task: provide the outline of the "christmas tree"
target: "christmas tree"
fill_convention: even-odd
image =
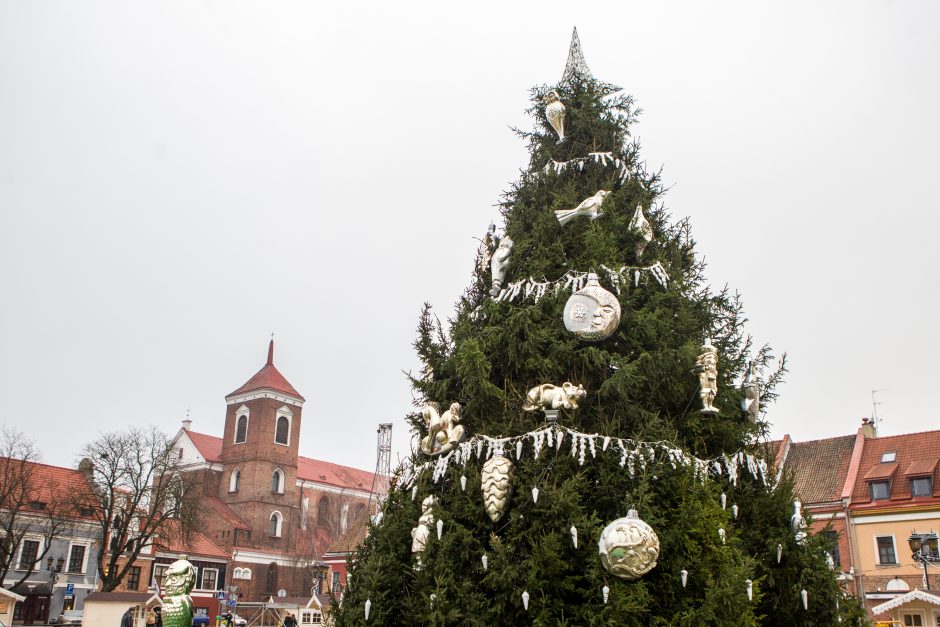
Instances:
[[[484,237],[471,282],[445,328],[425,305],[415,346],[425,368],[411,380],[424,405],[409,420],[421,440],[421,450],[401,469],[353,565],[341,605],[335,609],[335,624],[476,625],[819,625],[858,622],[861,610],[841,593],[827,559],[825,538],[805,534],[787,480],[776,477],[761,442],[767,429],[763,411],[772,400],[785,366],[745,333],[741,299],[726,290],[714,292],[706,284],[687,220],[673,220],[659,200],[664,191],[658,174],[646,171],[629,131],[638,114],[632,98],[590,75],[575,32],[561,82],[532,89],[533,132],[518,132],[530,144],[531,164],[501,202],[505,224],[502,236],[493,225]]]

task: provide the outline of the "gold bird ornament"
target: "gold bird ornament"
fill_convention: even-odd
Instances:
[[[563,142],[565,138],[564,125],[566,113],[566,107],[561,101],[558,92],[553,90],[546,95],[542,100],[546,104],[545,111],[546,117],[549,123],[558,135],[558,143]]]

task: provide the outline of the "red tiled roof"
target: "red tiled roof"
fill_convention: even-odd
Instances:
[[[340,554],[345,555],[356,552],[358,548],[363,542],[368,534],[368,516],[363,516],[360,520],[355,523],[341,538],[332,544],[324,554],[324,558],[328,558],[332,554]]]
[[[791,472],[794,483],[794,491],[805,505],[838,501],[841,497],[856,437],[851,435],[818,440],[792,443],[783,466],[785,472]]]
[[[324,461],[300,456],[298,460],[298,478],[312,482],[325,483],[335,486],[368,491],[372,491],[374,473]]]
[[[228,395],[229,397],[252,391],[264,389],[269,389],[291,395],[298,398],[303,401],[304,399],[300,394],[286,379],[277,369],[273,363],[273,340],[271,340],[269,347],[268,358],[267,363],[253,376],[243,385]]]
[[[247,530],[251,529],[247,522],[243,519],[219,497],[207,496],[200,499],[200,503],[205,506],[211,511],[210,515],[225,522],[233,528]]]
[[[882,462],[870,468],[863,477],[867,481],[885,479],[890,478],[895,472],[898,467],[898,462]]]
[[[884,470],[875,470],[881,466],[892,465],[907,468],[922,460],[936,460],[940,455],[940,431],[928,431],[894,436],[866,439],[859,466],[859,478],[856,480],[852,495],[852,502],[856,505],[865,506],[871,503],[876,506],[884,501],[872,502],[868,482],[879,477],[873,476],[883,474]],[[912,501],[910,481],[903,475],[895,475],[891,482],[890,498],[892,507],[897,507],[900,501]],[[940,485],[938,487],[936,463],[930,473],[933,480],[934,496],[940,496]],[[887,452],[894,452],[896,462],[885,464],[881,463],[882,455]],[[916,497],[915,502],[920,503],[932,497]]]
[[[21,477],[29,482],[28,493],[28,503],[44,503],[48,508],[57,507],[61,515],[77,518],[89,518],[89,516],[82,516],[70,505],[79,500],[87,502],[93,500],[85,474],[79,470],[10,458],[0,457],[0,473],[9,477]],[[27,503],[24,511],[30,511],[30,507]]]
[[[905,476],[918,476],[931,475],[936,467],[940,458],[936,457],[931,457],[915,460],[910,464],[905,472]]]
[[[222,438],[190,431],[185,432],[207,462],[214,463],[221,462],[222,446]]]
[[[166,552],[194,557],[216,558],[226,560],[230,557],[229,553],[217,545],[200,532],[194,532],[188,541],[184,541],[178,533],[172,532],[160,538],[157,542],[158,549]]]

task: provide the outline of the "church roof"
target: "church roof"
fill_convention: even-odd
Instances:
[[[219,463],[223,460],[221,458],[222,450],[222,438],[200,433],[194,432],[190,430],[185,430],[186,434],[200,453],[207,463]]]
[[[356,489],[372,492],[374,473],[329,462],[300,456],[298,460],[298,478],[317,483],[325,483],[340,487]]]
[[[286,379],[277,369],[273,363],[273,359],[274,343],[272,338],[269,345],[268,355],[266,364],[253,376],[243,385],[228,395],[226,398],[257,390],[268,389],[287,394],[295,397],[303,401],[304,399],[300,394]]]
[[[372,491],[374,473],[330,462],[299,456],[298,461],[298,478],[305,481],[327,484],[342,488]],[[185,432],[207,462],[212,463],[221,463],[222,438],[187,430]]]

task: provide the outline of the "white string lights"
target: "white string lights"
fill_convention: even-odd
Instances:
[[[537,302],[547,294],[556,295],[564,290],[574,293],[583,288],[587,283],[589,272],[569,271],[557,280],[537,280],[532,277],[509,283],[492,300],[509,302],[531,298]],[[606,276],[609,283],[618,294],[632,282],[634,287],[638,286],[642,277],[648,274],[666,290],[670,276],[659,261],[649,266],[623,266],[618,269],[601,266],[601,272],[595,274]]]
[[[550,159],[543,169],[544,174],[560,174],[569,171],[583,172],[585,165],[592,163],[617,168],[620,182],[625,183],[630,177],[630,172],[625,162],[614,156],[612,152],[590,152],[587,157],[576,158],[565,162],[560,162]]]
[[[710,459],[701,459],[690,455],[672,443],[664,441],[648,442],[584,433],[554,423],[518,436],[501,438],[478,435],[463,442],[450,452],[425,462],[416,464],[407,459],[400,468],[398,485],[401,490],[415,489],[418,478],[428,470],[433,470],[432,479],[436,484],[443,479],[451,467],[459,467],[462,471],[471,458],[488,459],[498,452],[515,449],[519,460],[528,454],[535,460],[547,449],[561,450],[562,443],[567,439],[570,444],[569,453],[582,464],[601,455],[619,455],[619,466],[631,477],[657,461],[668,463],[674,468],[681,466],[694,468],[696,474],[703,480],[709,475],[727,478],[733,485],[737,485],[738,476],[744,471],[768,485],[773,482],[765,460],[743,451]]]

